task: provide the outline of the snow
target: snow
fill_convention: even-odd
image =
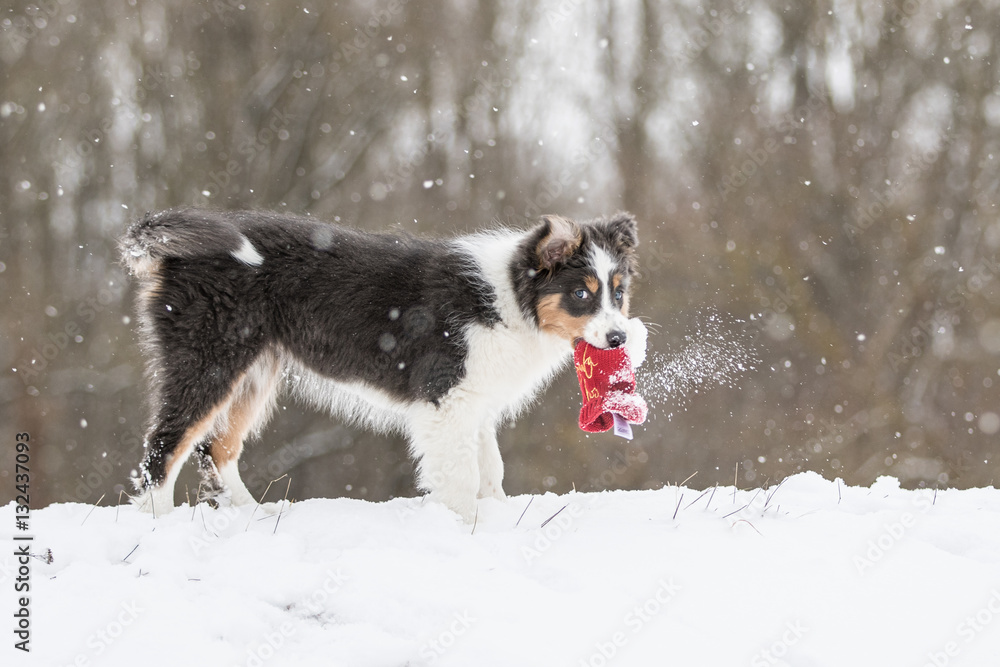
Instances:
[[[995,665],[1000,647],[1000,497],[997,489],[902,490],[893,478],[880,478],[871,488],[851,487],[804,472],[768,489],[690,488],[532,496],[483,501],[474,529],[439,504],[415,498],[373,503],[350,499],[315,499],[294,503],[279,515],[261,516],[260,510],[184,506],[157,520],[132,508],[59,504],[32,511],[33,554],[52,549],[52,563],[31,560],[32,653],[14,652],[9,631],[0,658],[5,665],[324,665],[602,666],[607,665],[794,665],[798,666]],[[2,556],[2,604],[11,604],[15,561]],[[14,504],[0,509],[0,527],[14,526]]]
[[[738,387],[739,379],[750,370],[754,370],[759,362],[756,348],[749,335],[752,329],[761,327],[755,322],[753,327],[746,322],[728,320],[717,313],[710,311],[696,315],[691,319],[693,331],[684,336],[683,344],[676,349],[668,344],[664,346],[666,352],[652,352],[644,373],[637,375],[637,390],[652,406],[684,410],[692,397],[715,386]],[[672,418],[675,412],[669,411],[666,418]]]

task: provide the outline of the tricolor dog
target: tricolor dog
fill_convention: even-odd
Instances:
[[[160,516],[173,508],[174,484],[183,463],[193,452],[203,475],[202,497],[218,497],[238,505],[256,503],[239,476],[238,461],[246,439],[264,426],[282,389],[343,419],[405,434],[417,464],[419,487],[469,521],[475,516],[478,498],[503,498],[503,466],[496,436],[497,428],[525,408],[557,371],[569,365],[575,343],[582,339],[601,349],[626,345],[644,357],[646,330],[637,319],[628,319],[630,285],[636,274],[637,221],[625,213],[581,223],[550,215],[528,231],[504,229],[440,240],[364,232],[303,217],[271,213],[180,209],[148,214],[132,225],[121,241],[123,260],[137,280],[140,336],[148,360],[151,418],[138,483],[140,505]]]

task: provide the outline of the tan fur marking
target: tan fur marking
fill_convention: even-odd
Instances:
[[[218,416],[227,405],[229,398],[218,405],[207,415],[189,427],[165,465],[165,478],[169,480],[174,466],[187,460],[192,450],[212,429]]]
[[[233,391],[224,404],[229,404],[225,428],[213,438],[209,448],[210,457],[218,468],[240,456],[246,438],[270,412],[270,402],[274,393],[278,370],[277,360],[264,358],[258,361],[259,371],[245,374],[238,380]]]
[[[546,215],[541,218],[549,223],[550,230],[547,236],[540,240],[535,250],[539,260],[539,269],[551,269],[554,264],[562,261],[576,250],[582,242],[582,231],[573,221],[561,216],[553,215]]]
[[[277,360],[271,359],[261,378],[265,380],[263,384],[256,382],[245,373],[238,378],[229,394],[213,408],[209,414],[188,428],[166,465],[168,479],[174,466],[187,460],[193,448],[207,437],[211,437],[210,455],[217,467],[241,455],[243,441],[265,411],[274,389],[278,369]],[[224,431],[213,435],[219,423],[224,424]]]
[[[220,467],[229,462],[238,458],[242,451],[244,440],[249,433],[256,419],[254,407],[249,401],[240,400],[234,402],[229,411],[227,427],[223,433],[212,439],[209,451],[211,457],[216,466]]]
[[[592,276],[588,276],[584,281],[586,285],[590,292],[596,294],[600,287],[600,282],[596,277]]]
[[[574,317],[565,312],[560,306],[561,295],[554,294],[543,297],[540,301],[537,310],[540,328],[549,333],[565,338],[572,344],[577,340],[583,337],[584,329],[588,321],[586,317]]]

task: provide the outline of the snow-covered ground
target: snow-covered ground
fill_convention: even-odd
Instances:
[[[249,518],[252,511],[183,507],[158,521],[131,508],[60,504],[32,512],[33,554],[52,549],[51,565],[31,558],[31,655],[14,651],[12,630],[4,631],[3,665],[401,666],[406,665],[516,666],[691,665],[899,666],[1000,665],[1000,492],[994,489],[905,491],[888,477],[867,488],[849,488],[812,474],[799,474],[768,490],[665,488],[657,491],[527,496],[483,503],[474,531],[441,506],[414,498],[375,503],[344,499],[297,502],[281,515]],[[1,561],[3,616],[11,626],[17,562],[9,549]],[[0,529],[13,545],[14,505],[0,509]]]

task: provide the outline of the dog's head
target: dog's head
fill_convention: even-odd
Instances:
[[[580,224],[564,217],[552,215],[543,216],[541,223],[529,233],[522,245],[512,268],[515,288],[521,308],[542,330],[565,339],[573,346],[582,339],[599,348],[613,348],[625,344],[629,306],[629,291],[632,280],[637,274],[636,248],[638,244],[635,218],[626,212]]]

